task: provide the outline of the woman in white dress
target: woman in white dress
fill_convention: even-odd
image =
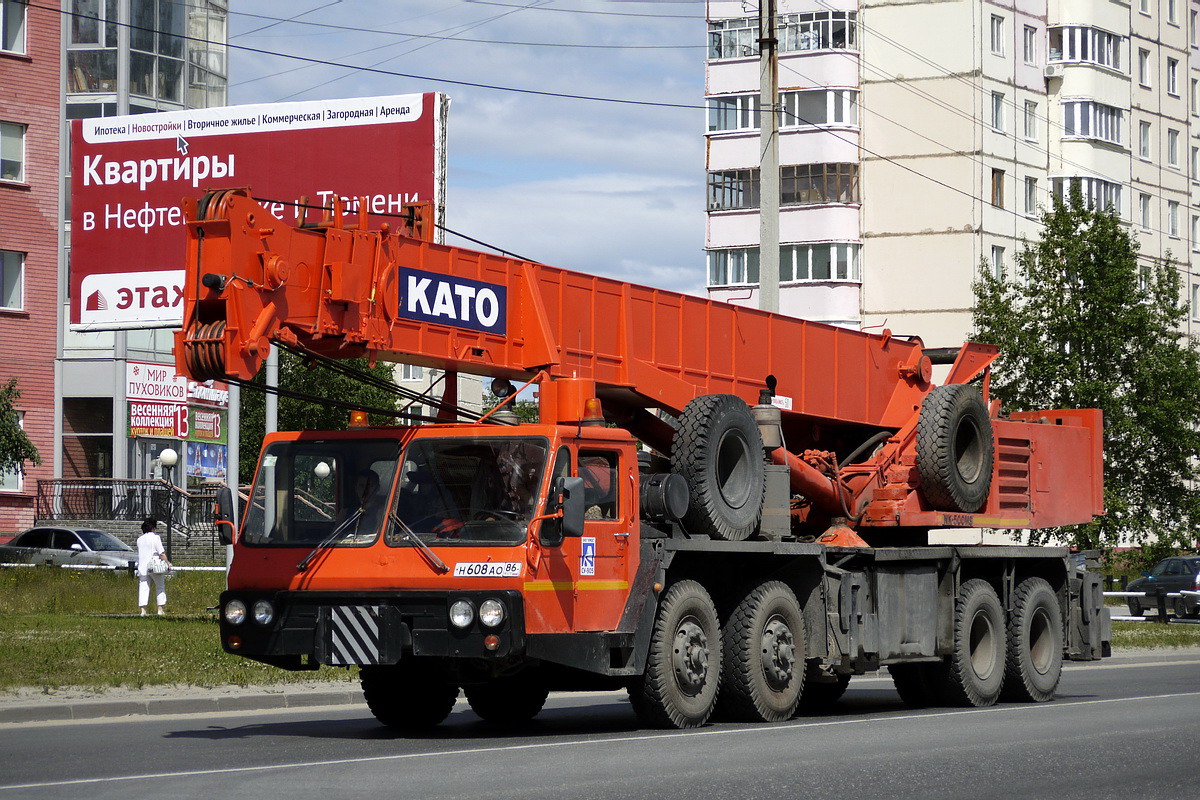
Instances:
[[[137,540],[138,559],[136,572],[139,580],[138,600],[141,616],[146,616],[151,584],[152,580],[156,589],[156,602],[158,615],[164,615],[167,598],[165,590],[165,570],[156,572],[150,568],[159,560],[169,568],[161,538],[156,532],[158,521],[153,517],[147,517],[142,524],[142,533]]]

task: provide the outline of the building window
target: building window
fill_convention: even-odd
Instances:
[[[708,203],[708,210],[712,211],[721,210],[758,208],[760,200],[760,188],[759,171],[755,169],[743,169],[708,173],[707,185]]]
[[[1001,277],[1003,270],[1005,248],[998,246],[991,246],[991,267],[993,276],[997,279]]]
[[[1193,182],[1200,181],[1200,147],[1192,146],[1190,153],[1190,174]]]
[[[1031,141],[1037,141],[1037,103],[1032,101],[1025,101],[1024,106],[1024,139]]]
[[[408,382],[415,381],[421,381],[424,377],[423,367],[405,364],[402,367],[400,380]]]
[[[1063,202],[1069,202],[1069,191],[1078,188],[1086,205],[1090,208],[1112,211],[1116,216],[1124,218],[1121,200],[1122,185],[1093,177],[1058,177],[1052,179],[1052,193]]]
[[[1194,321],[1200,321],[1200,284],[1193,284],[1191,292],[1191,316]]]
[[[20,468],[16,468],[10,471],[0,471],[0,492],[20,492],[23,488],[23,473]],[[24,427],[24,412],[17,411],[18,426],[23,429]]]
[[[777,30],[780,52],[803,51],[826,49],[853,49],[857,47],[857,12],[825,11],[823,12],[790,14],[778,16]]]
[[[1004,18],[998,15],[992,15],[990,26],[990,37],[991,53],[998,55],[1004,55]]]
[[[1194,252],[1200,252],[1200,215],[1191,215],[1190,229],[1191,249]]]
[[[1067,101],[1062,103],[1064,135],[1095,139],[1119,145],[1123,143],[1123,110],[1093,101]]]
[[[758,40],[759,36],[757,17],[711,21],[708,26],[709,36],[709,44],[708,59],[719,59],[755,56],[759,54]]]
[[[991,176],[991,204],[995,207],[1000,208],[1004,208],[1004,180],[1005,174],[1004,170],[996,169],[992,169]]]
[[[741,95],[737,96],[708,98],[708,132],[758,129],[758,125],[759,95]]]
[[[1172,58],[1167,58],[1166,71],[1166,89],[1169,95],[1179,96],[1178,81],[1178,74],[1179,60]]]
[[[1167,135],[1167,157],[1168,165],[1172,167],[1179,167],[1179,133],[1177,130],[1169,129]]]
[[[25,160],[25,126],[18,123],[0,122],[0,180],[19,182],[24,182],[25,178],[24,164]]]
[[[796,205],[838,203],[859,203],[858,163],[833,163],[829,164],[806,164],[781,167],[780,194],[780,205]]]
[[[1179,233],[1178,216],[1179,218],[1179,203],[1176,201],[1168,201],[1168,235],[1172,237],[1178,237]]]
[[[1190,97],[1191,113],[1194,117],[1200,115],[1200,79],[1192,79],[1190,82]]]
[[[1167,19],[1169,23],[1178,25],[1178,0],[1167,0]]]
[[[1144,49],[1139,49],[1138,58],[1137,73],[1139,84],[1144,87],[1150,88],[1150,54],[1148,50]]]
[[[858,125],[858,90],[821,90],[814,90],[781,92],[780,96],[781,118],[780,124],[785,127],[835,124]]]
[[[1151,147],[1150,143],[1151,139],[1151,127],[1149,122],[1139,122],[1139,157],[1145,159],[1150,159],[1151,155]]]
[[[26,3],[19,0],[0,0],[0,50],[18,53],[25,53],[26,49],[25,29],[26,25]]]
[[[784,245],[780,247],[780,277],[783,282],[826,281],[846,281],[857,282],[860,278],[859,256],[861,247],[858,243],[827,243]]]
[[[23,301],[23,290],[24,266],[25,254],[13,251],[0,250],[0,308],[8,310],[20,310],[24,308]]]
[[[1004,117],[1003,113],[1004,105],[1004,94],[999,92],[992,92],[991,97],[991,127],[997,131],[1004,131]]]
[[[708,252],[709,286],[744,285],[756,285],[759,281],[759,254],[758,247],[714,250]],[[781,276],[784,274],[781,266]]]
[[[1033,216],[1037,214],[1037,179],[1033,177],[1025,177],[1025,193],[1024,202],[1026,215]]]
[[[1149,231],[1151,227],[1151,197],[1149,194],[1139,193],[1139,222],[1140,226],[1143,231]]]
[[[1024,26],[1023,33],[1023,59],[1025,64],[1032,65],[1036,65],[1037,61],[1037,46],[1036,48],[1037,33],[1036,28],[1032,26]]]
[[[1191,10],[1189,14],[1189,44],[1196,47],[1198,40],[1198,23],[1200,23],[1200,14],[1195,10]]]
[[[1062,26],[1049,29],[1049,62],[1083,62],[1092,63],[1118,70],[1123,70],[1121,56],[1123,37],[1096,28],[1076,26]]]
[[[84,397],[63,397],[62,402],[63,413],[62,462],[62,473],[64,478],[105,478],[113,476],[113,402],[111,397],[96,398]]]

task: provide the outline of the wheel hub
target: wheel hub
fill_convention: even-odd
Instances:
[[[761,644],[761,656],[764,675],[773,689],[779,690],[787,686],[793,674],[795,663],[795,645],[791,630],[781,617],[775,616],[770,619],[764,628]]]
[[[708,673],[709,650],[707,637],[702,627],[695,619],[690,618],[681,622],[675,635],[672,662],[673,669],[680,688],[686,693],[693,696],[699,694],[706,682]]]

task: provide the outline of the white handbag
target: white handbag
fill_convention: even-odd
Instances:
[[[148,573],[153,574],[164,574],[168,572],[170,568],[168,562],[156,555],[151,557],[148,563],[147,568]]]

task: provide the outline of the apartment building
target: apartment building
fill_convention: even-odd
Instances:
[[[18,406],[22,427],[40,453],[41,467],[25,462],[25,472],[0,473],[0,532],[13,532],[32,524],[35,514],[36,480],[51,477],[54,460],[54,363],[57,322],[57,292],[60,184],[59,180],[60,82],[60,18],[57,1],[31,6],[17,0],[0,0],[0,241],[0,385],[17,377],[21,394]]]
[[[1200,151],[1196,4],[1181,0],[950,0],[938,2],[779,0],[781,311],[837,324],[920,335],[928,346],[956,346],[969,332],[973,281],[982,263],[994,269],[1010,261],[1023,240],[1038,236],[1037,212],[1075,184],[1095,204],[1112,207],[1137,235],[1144,257],[1171,257],[1183,274],[1195,322],[1200,319],[1200,283],[1196,269],[1200,213],[1197,194]],[[709,294],[714,297],[757,306],[757,100],[758,82],[757,11],[738,2],[710,0],[707,68],[709,206],[706,236]]]

